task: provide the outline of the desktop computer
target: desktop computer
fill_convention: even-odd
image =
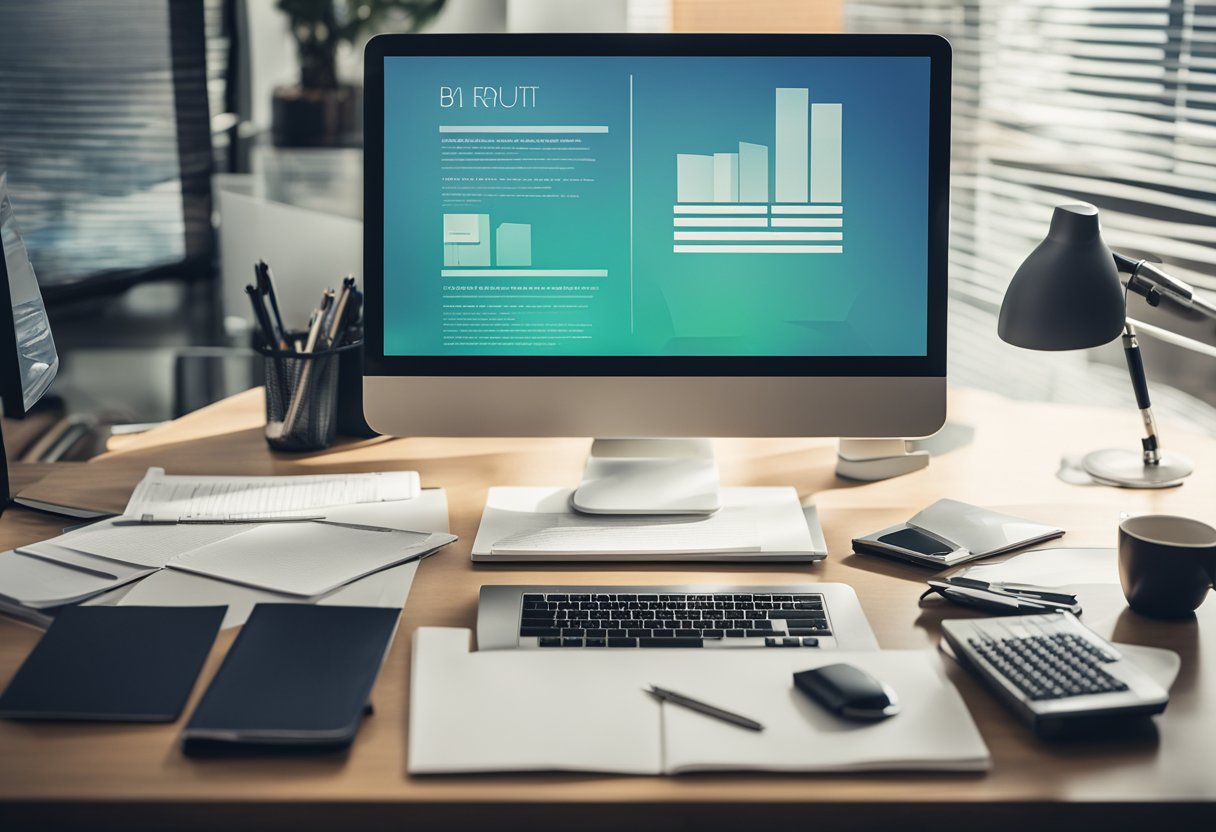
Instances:
[[[382,433],[403,435],[592,436],[606,439],[729,436],[923,437],[944,422],[950,50],[937,36],[441,35],[376,37],[366,48],[365,210],[366,354],[364,405],[368,423]],[[601,443],[575,504],[580,510],[628,513],[684,513],[713,509],[716,487],[705,443]],[[639,477],[637,459],[667,459]],[[624,489],[605,485],[618,474]]]
[[[712,436],[906,437],[932,434],[944,423],[950,64],[949,43],[934,35],[447,35],[387,36],[371,40],[365,51],[365,415],[372,428],[393,435],[598,436],[572,508],[589,514],[711,514],[718,506],[717,472],[708,440]],[[674,599],[570,601],[550,586],[526,601],[549,609],[549,604],[677,603]],[[635,630],[618,616],[590,617],[606,632]]]

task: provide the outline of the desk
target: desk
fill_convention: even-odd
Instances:
[[[834,442],[826,440],[724,440],[717,445],[724,484],[789,484],[818,504],[831,556],[819,565],[769,565],[473,566],[468,556],[488,487],[493,484],[541,485],[577,482],[588,446],[587,439],[375,439],[304,456],[271,455],[261,437],[261,393],[252,390],[154,430],[116,452],[49,476],[37,486],[64,500],[121,509],[131,488],[150,464],[179,473],[281,474],[416,468],[425,485],[447,487],[456,543],[421,566],[399,633],[374,691],[375,712],[344,759],[188,760],[177,749],[180,726],[64,725],[0,722],[0,829],[76,827],[88,818],[134,828],[388,829],[549,827],[561,821],[580,829],[750,827],[761,819],[834,828],[918,828],[940,822],[954,828],[1066,828],[1101,819],[1103,826],[1212,822],[1216,810],[1216,602],[1209,601],[1194,620],[1174,624],[1149,620],[1128,611],[1117,586],[1087,598],[1084,620],[1106,638],[1175,649],[1182,655],[1183,669],[1154,735],[1059,745],[1041,744],[972,678],[955,668],[950,669],[992,752],[994,767],[987,775],[762,776],[710,775],[672,778],[556,775],[408,778],[405,737],[411,632],[420,625],[474,627],[479,586],[484,583],[760,583],[836,581],[853,585],[883,648],[925,648],[938,643],[940,618],[970,614],[956,607],[921,609],[916,601],[928,573],[897,562],[849,553],[852,536],[899,522],[937,498],[950,496],[1017,513],[1068,529],[1059,545],[1113,546],[1120,510],[1180,513],[1216,522],[1216,439],[1163,432],[1166,444],[1193,455],[1198,471],[1182,488],[1156,492],[1065,485],[1053,476],[1061,455],[1107,445],[1133,447],[1139,426],[1133,409],[1111,411],[1011,402],[985,393],[951,391],[950,422],[978,429],[971,443],[934,459],[928,469],[895,480],[858,486],[833,477]],[[0,546],[8,548],[52,535],[62,523],[12,508],[0,519]],[[39,636],[34,630],[0,619],[0,684],[5,684]],[[201,677],[188,714],[232,641],[232,631],[222,633]]]

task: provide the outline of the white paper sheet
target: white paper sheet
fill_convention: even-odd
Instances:
[[[40,609],[76,602],[109,590],[149,573],[150,569],[114,568],[104,575],[97,571],[86,571],[64,563],[8,551],[0,553],[0,594],[25,606]],[[89,564],[103,569],[103,564]],[[65,553],[68,558],[74,553]]]
[[[796,489],[784,487],[728,488],[721,489],[722,509],[708,517],[665,520],[576,515],[569,507],[570,489],[543,487],[491,487],[472,551],[473,560],[488,562],[555,559],[616,560],[652,559],[675,560],[814,560],[826,554],[815,547]]]
[[[183,570],[248,586],[305,597],[316,596],[383,568],[420,557],[456,539],[450,535],[392,530],[372,530],[308,522],[304,523],[276,523],[257,526],[245,533],[176,557],[169,565],[171,569]]]
[[[305,599],[295,596],[256,589],[177,570],[163,570],[135,584],[125,593],[115,592],[101,598],[98,602],[122,605],[188,606],[228,605],[222,627],[242,626],[256,603],[299,603]],[[342,521],[447,534],[449,526],[446,492],[442,489],[423,489],[417,499],[387,503],[361,504],[328,511],[328,517]],[[345,585],[314,600],[319,604],[395,608],[404,606],[420,561],[415,560],[379,571]]]
[[[335,507],[324,510],[326,518],[335,521],[371,525],[408,531],[421,531],[447,534],[449,530],[448,503],[445,489],[440,488],[426,488],[421,490],[416,498],[410,500],[355,504]]]
[[[913,770],[979,771],[989,768],[991,757],[960,695],[944,674],[939,658],[931,651],[815,652],[812,656],[781,651],[743,651],[742,655],[732,655],[729,669],[707,662],[669,664],[652,682],[763,722],[766,730],[753,733],[674,705],[663,703],[665,762],[668,773],[723,770],[798,771],[830,772],[843,771]],[[855,665],[891,686],[899,700],[902,711],[891,718],[871,723],[852,722],[833,715],[795,689],[792,673],[839,662]]]
[[[150,567],[164,567],[175,557],[209,544],[221,542],[252,529],[254,524],[212,525],[202,524],[154,525],[114,525],[115,518],[98,522],[49,540],[20,547],[18,551],[64,562],[65,550],[71,550],[122,563]],[[323,512],[326,518],[334,521],[370,525],[407,531],[448,532],[448,520],[446,494],[443,489],[423,489],[416,499],[358,504],[328,508]]]
[[[293,603],[312,602],[323,605],[399,608],[404,606],[420,561],[411,561],[367,576],[314,599],[256,589],[176,570],[162,570],[137,583],[116,602],[120,606],[228,606],[222,625],[226,628],[243,625],[255,605],[261,603]]]
[[[492,651],[469,654],[471,631],[453,628],[419,628],[415,633],[412,657],[408,743],[408,769],[411,774],[517,771],[599,771],[632,774],[658,774],[661,764],[659,709],[633,678],[611,672],[624,665],[615,655],[569,651],[558,655],[533,651]]]
[[[162,567],[175,557],[203,546],[228,539],[252,529],[253,525],[202,525],[184,524],[176,525],[114,526],[114,519],[108,519],[43,542],[20,547],[21,552],[45,555],[60,547],[123,563],[151,567]]]
[[[416,631],[412,659],[408,766],[411,773],[561,770],[651,774],[713,769],[800,771],[890,770],[984,770],[990,765],[989,753],[963,701],[941,670],[940,659],[931,651],[681,651],[676,662],[671,651],[470,651],[468,630],[421,627]],[[892,685],[901,702],[903,713],[877,724],[851,723],[828,714],[793,688],[792,673],[835,662],[856,664]],[[643,691],[653,683],[738,712],[764,723],[765,731],[753,733],[676,706],[660,704]]]
[[[1111,548],[1073,548],[1061,547],[1027,551],[998,560],[990,561],[968,567],[957,574],[971,578],[992,582],[1026,583],[1051,588],[1091,584],[1119,585],[1117,551]]]
[[[287,516],[312,513],[317,509],[333,506],[413,499],[419,494],[420,486],[418,473],[412,471],[351,474],[262,477],[192,476],[167,475],[161,468],[149,468],[144,478],[137,486],[124,512],[125,517],[148,517],[159,519]]]
[[[537,527],[520,530],[494,542],[490,549],[494,555],[542,553],[607,554],[624,551],[637,554],[758,552],[760,535],[753,523],[733,512],[724,516],[720,513],[714,516],[692,520],[656,518],[641,522],[637,518],[621,517],[582,518],[565,515],[532,515]]]

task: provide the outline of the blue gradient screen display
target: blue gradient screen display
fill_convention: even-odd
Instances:
[[[399,356],[924,356],[927,348],[928,278],[929,57],[387,57],[384,66],[384,351]]]

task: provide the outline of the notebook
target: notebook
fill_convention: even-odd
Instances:
[[[369,695],[398,624],[400,609],[282,604],[258,604],[246,622],[183,732],[183,750],[188,754],[202,754],[233,746],[300,746],[332,749],[348,745],[353,739],[369,703]]]
[[[943,673],[941,658],[932,651],[706,650],[682,651],[676,662],[668,651],[470,651],[470,631],[451,628],[420,628],[415,632],[412,658],[407,766],[411,774],[523,771],[564,771],[661,774],[724,770],[823,772],[890,770],[982,771],[990,766],[989,753],[960,695]],[[856,664],[895,689],[903,708],[901,714],[877,724],[849,723],[821,709],[794,688],[793,673],[837,661]],[[674,705],[658,703],[643,690],[651,685],[667,688],[764,723],[764,731],[753,732]]]
[[[855,551],[890,556],[934,569],[940,569],[1036,544],[1064,535],[1062,529],[950,499],[940,499],[905,522],[852,540]]]
[[[170,608],[134,607],[69,607],[60,611],[0,698],[0,716],[5,718],[151,722],[173,722],[181,713],[222,622],[225,607],[194,607]]]

